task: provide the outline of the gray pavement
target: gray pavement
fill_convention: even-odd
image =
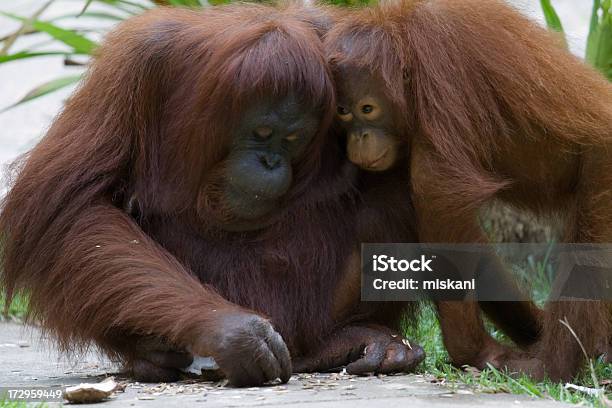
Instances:
[[[125,391],[116,393],[111,399],[95,406],[163,408],[195,406],[218,407],[279,407],[283,406],[298,407],[409,407],[413,408],[466,406],[499,407],[534,407],[542,408],[567,406],[554,401],[509,394],[493,394],[479,393],[465,386],[456,384],[441,384],[431,377],[422,375],[412,375],[369,377],[357,377],[335,374],[303,374],[292,377],[289,383],[285,385],[240,389],[225,387],[219,383],[188,381],[171,384],[142,384],[130,382],[119,374],[117,366],[91,353],[81,356],[75,356],[71,364],[60,356],[49,341],[42,339],[37,329],[12,323],[0,323],[0,386],[35,386],[72,385],[84,382],[97,382],[110,375],[116,376],[116,380],[125,386]]]

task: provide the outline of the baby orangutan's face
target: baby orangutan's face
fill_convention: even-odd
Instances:
[[[352,69],[345,71],[337,76],[338,101],[337,116],[347,134],[347,152],[349,160],[364,170],[381,172],[390,169],[398,158],[399,143],[398,138],[394,131],[394,124],[392,112],[392,103],[384,93],[384,85],[381,79],[364,70]]]

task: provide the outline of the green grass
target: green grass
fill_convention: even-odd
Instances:
[[[48,407],[48,405],[44,403],[29,403],[18,401],[20,402],[14,401],[9,401],[2,399],[0,399],[0,408],[44,408]]]
[[[19,319],[24,317],[27,310],[27,298],[21,295],[16,295],[8,309],[8,317],[20,318]],[[0,314],[4,314],[6,301],[4,294],[0,293]],[[0,408],[2,408],[1,404]]]
[[[0,400],[0,408],[26,408],[28,407],[27,403],[23,402],[15,402],[3,400]]]
[[[491,368],[478,372],[463,371],[454,367],[448,363],[449,357],[443,345],[441,332],[434,309],[431,305],[426,305],[420,312],[418,325],[406,328],[406,336],[423,347],[426,352],[426,359],[419,369],[419,372],[432,375],[451,388],[467,385],[476,392],[524,394],[534,397],[552,399],[568,403],[599,407],[604,407],[603,403],[598,397],[589,395],[579,392],[566,390],[563,383],[555,383],[550,381],[536,382],[525,376],[517,377],[512,377],[501,371]],[[599,380],[612,379],[612,364],[605,364],[600,360],[594,362],[595,375]],[[590,371],[586,367],[572,383],[578,385],[593,388],[594,386]],[[492,330],[491,325],[487,325],[495,338],[504,343],[509,342],[502,333]],[[607,399],[612,399],[612,390],[609,385],[606,393]]]

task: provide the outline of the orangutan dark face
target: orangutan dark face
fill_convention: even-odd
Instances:
[[[245,220],[257,219],[276,209],[279,199],[284,196],[292,185],[293,177],[293,164],[303,153],[314,137],[320,122],[319,114],[306,108],[293,97],[288,97],[279,101],[259,103],[246,111],[240,123],[235,128],[232,136],[233,146],[224,164],[225,172],[224,177],[225,181],[223,201],[234,217]]]

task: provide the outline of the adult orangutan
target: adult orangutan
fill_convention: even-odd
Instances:
[[[350,260],[357,243],[356,218],[361,210],[355,186],[355,174],[327,130],[335,109],[334,92],[319,36],[321,30],[294,7],[276,9],[260,5],[241,5],[194,10],[160,9],[126,21],[108,37],[82,84],[40,143],[23,159],[8,195],[4,198],[0,220],[2,235],[2,284],[10,300],[15,292],[26,292],[30,299],[30,318],[39,319],[44,329],[55,336],[65,351],[94,345],[123,361],[137,379],[148,381],[174,381],[195,355],[212,356],[233,385],[255,385],[279,378],[286,382],[291,374],[291,358],[314,354],[321,343],[343,340],[341,350],[358,350],[328,364],[357,363],[352,372],[405,370],[422,360],[422,350],[411,350],[386,331],[358,324],[379,313],[373,309],[359,316],[351,314],[359,299],[346,290],[345,273],[355,267]],[[367,358],[377,366],[359,367],[362,350],[371,345],[381,352]]]
[[[500,1],[462,0],[405,1],[360,10],[334,25],[325,40],[329,60],[338,85],[338,117],[348,133],[348,158],[366,170],[381,172],[398,165],[410,172],[419,240],[424,242],[479,243],[486,240],[478,221],[478,210],[487,202],[495,198],[542,215],[557,215],[566,219],[567,242],[612,242],[612,86],[599,74],[562,48],[559,40]],[[508,328],[518,344],[535,343],[526,354],[496,343],[483,328],[478,303],[438,302],[438,308],[445,344],[454,362],[483,368],[488,363],[540,377],[547,375],[554,379],[567,379],[576,373],[584,359],[577,342],[560,320],[566,318],[592,357],[610,348],[612,341],[612,313],[610,302],[555,302],[547,305],[541,331],[538,311],[529,303],[486,303],[480,305],[503,327]],[[398,147],[409,151],[409,158],[396,154]]]

